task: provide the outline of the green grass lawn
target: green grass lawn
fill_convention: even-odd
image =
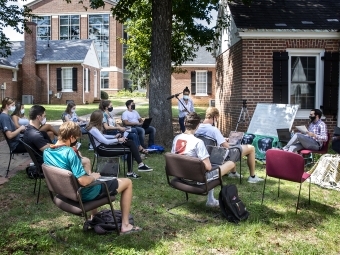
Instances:
[[[250,213],[249,219],[237,225],[228,222],[219,215],[219,209],[205,208],[206,197],[189,195],[189,202],[174,211],[180,215],[187,215],[190,219],[171,215],[165,209],[185,200],[185,194],[168,186],[164,171],[164,155],[151,155],[144,161],[154,168],[153,172],[141,173],[142,179],[133,180],[134,190],[131,212],[137,225],[143,227],[143,232],[119,237],[115,234],[100,236],[91,231],[82,232],[83,218],[71,215],[60,210],[51,201],[44,180],[42,184],[40,203],[35,205],[36,197],[33,193],[34,180],[28,179],[24,171],[20,171],[4,185],[0,187],[1,210],[0,247],[1,254],[113,254],[117,255],[136,254],[281,254],[340,254],[338,233],[340,227],[339,206],[340,196],[338,192],[321,188],[312,184],[311,191],[311,205],[308,205],[308,183],[303,184],[299,212],[295,215],[295,205],[297,198],[299,184],[286,181],[281,182],[280,198],[277,198],[277,179],[268,178],[264,203],[261,206],[261,199],[263,184],[250,184],[246,182],[248,172],[245,161],[242,162],[244,178],[241,185],[238,180],[224,177],[224,184],[234,183],[238,187],[240,196]],[[83,137],[81,152],[92,160],[93,152],[87,150],[87,138]],[[258,175],[264,178],[265,172],[263,165],[257,164],[256,169]],[[198,223],[192,219],[208,219],[207,223]],[[113,207],[119,208],[119,196]],[[215,188],[215,197],[219,191]]]

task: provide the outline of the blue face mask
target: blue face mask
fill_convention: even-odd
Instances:
[[[189,98],[189,96],[187,95],[183,95],[183,99],[186,100],[190,99]]]

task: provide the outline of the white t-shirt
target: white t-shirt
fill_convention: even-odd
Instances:
[[[219,129],[214,126],[213,126],[210,124],[200,124],[198,128],[195,133],[196,134],[205,135],[214,138],[219,146],[226,141],[222,134],[221,133]]]
[[[178,134],[174,139],[171,152],[174,153],[189,156],[198,158],[201,160],[203,160],[209,157],[208,151],[207,151],[203,141],[197,138],[193,135],[183,134]]]
[[[130,111],[126,110],[122,115],[122,119],[123,121],[126,120],[131,123],[139,123],[139,119],[141,118],[138,112],[135,110]]]

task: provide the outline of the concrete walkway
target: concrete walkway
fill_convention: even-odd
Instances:
[[[13,159],[11,161],[10,170],[8,176],[8,178],[5,178],[10,156],[9,152],[9,148],[6,141],[5,140],[1,142],[0,143],[0,185],[4,184],[5,183],[10,180],[11,177],[15,175],[18,171],[23,170],[24,172],[27,166],[28,166],[30,162],[32,162],[28,153],[22,154],[15,154]],[[118,121],[121,117],[121,113],[126,110],[126,106],[122,106],[120,107],[114,107],[113,112],[113,113]],[[62,124],[62,119],[54,121],[46,122],[53,126],[58,130],[61,124]],[[80,117],[86,119],[86,118],[90,118],[91,113],[88,114]],[[144,102],[142,103],[138,103],[141,104],[145,104],[148,102]]]

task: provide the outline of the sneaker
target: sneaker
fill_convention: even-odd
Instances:
[[[147,159],[146,155],[144,154],[140,154],[140,156],[142,160]]]
[[[254,178],[250,176],[249,175],[248,182],[251,183],[257,183],[265,180],[261,178],[259,178],[259,177],[255,175],[255,177]]]
[[[90,143],[88,146],[88,150],[93,150],[93,147]]]
[[[240,174],[236,172],[234,173],[232,173],[232,172],[228,174],[228,177],[231,178],[240,178]],[[242,174],[241,177],[242,179]]]
[[[129,173],[127,173],[126,176],[128,178],[130,178],[137,179],[142,177],[133,172]]]
[[[219,200],[214,199],[213,201],[207,201],[206,204],[207,207],[219,207]]]
[[[153,169],[149,167],[145,164],[142,166],[138,167],[138,171],[142,172],[146,172],[153,171]]]

